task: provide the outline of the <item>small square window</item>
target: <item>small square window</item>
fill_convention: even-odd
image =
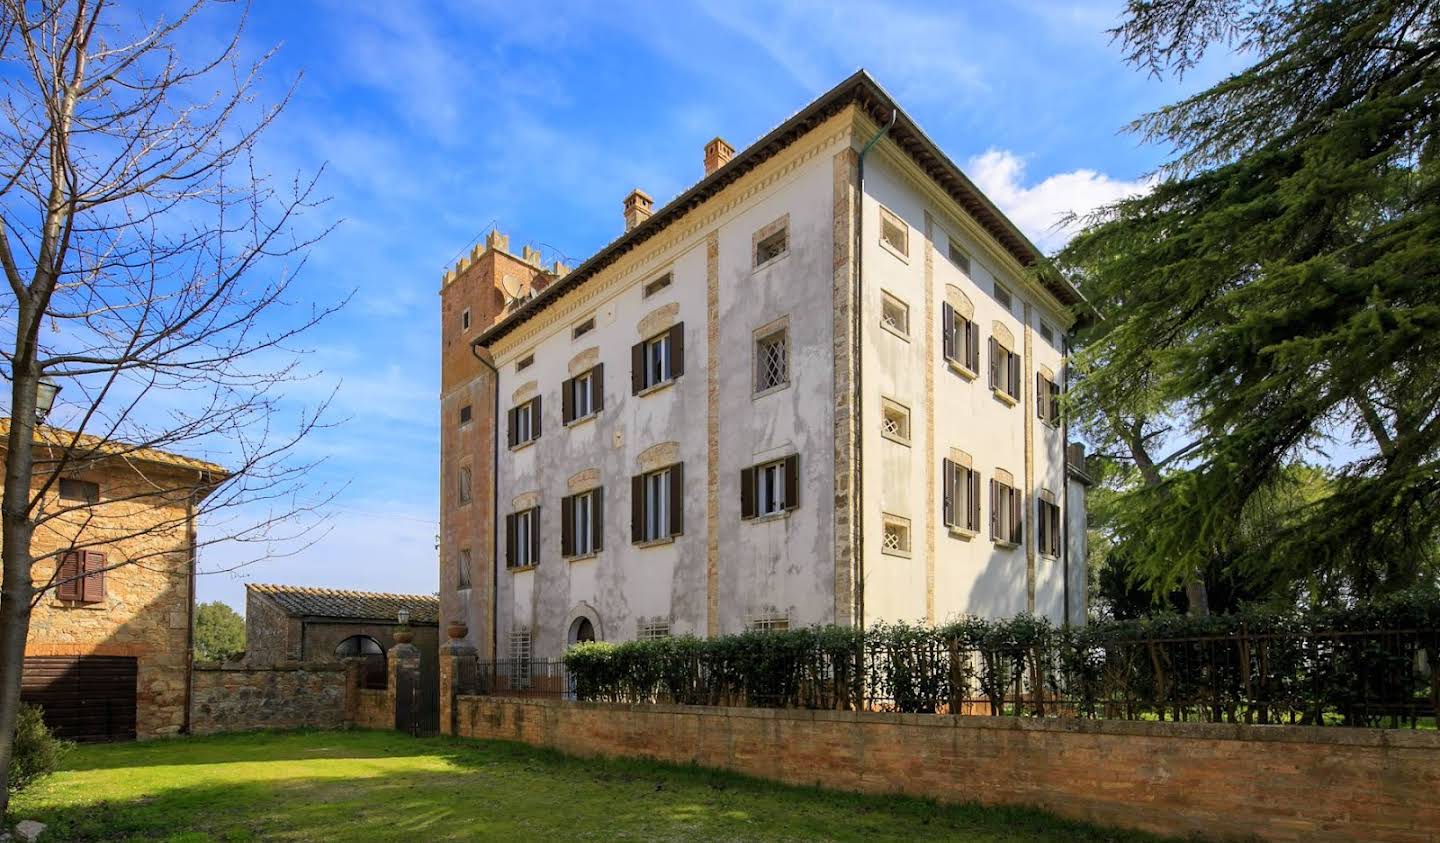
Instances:
[[[472,405],[463,405],[459,411],[459,423],[462,425],[468,424],[472,419]]]
[[[994,297],[999,304],[1007,311],[1013,313],[1013,300],[1010,292],[1006,289],[998,284],[994,285]]]
[[[534,362],[534,356],[532,354],[524,357],[519,360],[516,365],[516,372],[521,371],[531,366]]]
[[[672,276],[669,272],[643,285],[642,291],[642,298],[647,298],[669,287],[672,282]]]
[[[882,293],[882,304],[881,323],[886,329],[903,337],[909,338],[909,308],[907,304],[887,293]]]
[[[968,276],[971,272],[971,263],[969,255],[956,243],[953,238],[948,241],[948,260]]]
[[[786,385],[789,381],[788,368],[788,352],[787,331],[783,328],[766,335],[757,340],[756,351],[756,369],[755,392],[760,393]]]
[[[763,238],[757,242],[755,249],[755,266],[758,268],[783,255],[788,250],[788,228],[782,227],[777,231]]]
[[[911,552],[911,545],[910,524],[909,520],[897,516],[885,515],[882,539],[882,552],[890,555],[909,556]]]
[[[572,339],[577,339],[595,329],[595,321],[594,317],[589,317],[572,328]]]
[[[637,640],[646,641],[657,640],[670,637],[671,633],[671,622],[667,619],[658,619],[650,621],[640,621],[637,627]]]
[[[905,445],[910,445],[910,412],[908,408],[888,399],[882,399],[882,409],[881,432],[884,437]]]
[[[59,482],[59,494],[60,500],[93,504],[98,503],[99,497],[99,488],[97,483],[69,478],[61,478]]]
[[[780,632],[787,631],[790,627],[790,622],[787,614],[773,613],[753,618],[749,625],[750,630],[761,632]]]
[[[468,330],[471,326],[471,310],[467,307],[462,313],[461,318],[462,326],[462,330]]]
[[[908,225],[899,217],[886,209],[880,208],[880,234],[882,243],[902,256],[908,257]]]

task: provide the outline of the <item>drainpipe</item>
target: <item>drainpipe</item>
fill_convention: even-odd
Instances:
[[[492,665],[498,661],[498,585],[500,578],[498,547],[498,455],[499,393],[498,389],[499,379],[498,368],[478,354],[478,344],[471,343],[472,355],[491,372],[494,396],[492,418],[492,480],[490,488],[492,515],[492,582],[490,592],[491,623],[492,627],[490,661]]]
[[[863,367],[862,362],[863,294],[862,275],[863,269],[862,252],[863,248],[865,161],[869,152],[894,126],[898,118],[898,109],[893,109],[890,118],[864,146],[858,156],[855,239],[853,354],[855,358],[855,394],[854,409],[856,429],[855,456],[855,526],[856,542],[853,552],[855,556],[855,620],[857,628],[864,631],[864,543],[863,468],[864,410],[862,382]]]
[[[1063,625],[1068,628],[1071,624],[1070,529],[1070,451],[1068,435],[1069,410],[1063,410],[1061,423],[1062,439],[1062,541],[1063,611]],[[1070,382],[1070,358],[1071,348],[1069,334],[1062,336],[1063,359],[1062,388],[1063,395],[1068,398]]]
[[[187,516],[188,589],[186,645],[185,700],[181,733],[187,735],[191,733],[192,720],[195,625],[197,542],[195,523],[195,497],[191,494]]]

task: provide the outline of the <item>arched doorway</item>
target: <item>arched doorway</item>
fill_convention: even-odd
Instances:
[[[341,641],[335,648],[336,659],[363,658],[364,664],[362,671],[362,688],[385,690],[388,686],[388,675],[385,649],[372,637],[365,635],[353,635]]]
[[[581,617],[576,619],[571,626],[568,643],[572,644],[588,642],[592,642],[596,640],[596,636],[594,626],[588,617]]]

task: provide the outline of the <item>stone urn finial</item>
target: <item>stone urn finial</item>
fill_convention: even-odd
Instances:
[[[446,630],[448,638],[452,640],[457,640],[464,639],[468,633],[468,626],[464,620],[452,620],[447,625]]]

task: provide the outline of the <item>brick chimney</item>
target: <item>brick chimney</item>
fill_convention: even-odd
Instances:
[[[653,212],[653,199],[641,189],[635,188],[625,199],[623,204],[626,227],[626,231],[633,229],[652,216]]]
[[[736,150],[722,138],[717,136],[704,146],[704,169],[706,177],[711,174],[731,160]]]

